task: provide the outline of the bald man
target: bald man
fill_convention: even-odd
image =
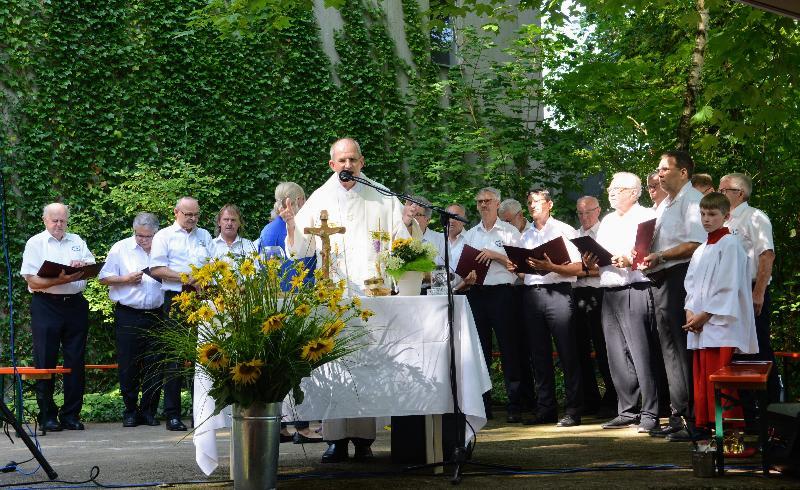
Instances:
[[[44,431],[83,430],[85,425],[79,419],[85,386],[85,350],[88,331],[88,303],[82,293],[86,286],[86,281],[81,279],[83,272],[66,274],[64,270],[56,278],[44,278],[36,275],[45,260],[75,267],[79,267],[96,262],[82,237],[66,231],[69,217],[69,208],[61,203],[51,203],[44,207],[42,217],[46,230],[28,239],[23,254],[23,259],[20,273],[25,278],[29,290],[33,295],[30,306],[34,362],[36,368],[56,368],[59,350],[62,350],[64,367],[72,369],[71,373],[63,375],[64,403],[60,410],[53,401],[54,379],[41,379],[36,382],[36,396],[39,409],[39,419]]]

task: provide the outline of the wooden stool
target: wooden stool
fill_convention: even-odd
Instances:
[[[769,472],[769,467],[767,446],[768,442],[767,437],[766,409],[768,404],[767,379],[772,367],[772,361],[734,361],[729,365],[722,368],[709,376],[709,381],[714,385],[715,399],[715,430],[717,465],[717,471],[720,476],[724,474],[723,421],[723,410],[732,406],[741,405],[741,401],[734,397],[722,393],[722,389],[750,390],[758,392],[757,402],[758,408],[757,420],[759,429],[759,440],[762,462],[762,471],[766,476]],[[724,405],[723,400],[730,402]]]

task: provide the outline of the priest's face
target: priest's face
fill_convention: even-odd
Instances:
[[[68,220],[68,212],[65,206],[59,204],[49,206],[42,218],[47,230],[52,236],[58,240],[61,240],[64,236],[66,231]]]
[[[702,225],[706,232],[710,233],[717,230],[722,227],[725,221],[729,218],[729,214],[723,214],[721,210],[717,209],[707,208],[700,208]]]
[[[330,168],[338,175],[343,170],[351,171],[354,176],[360,176],[360,172],[364,165],[364,159],[359,150],[352,140],[343,139],[336,143],[332,150],[332,157],[329,163]],[[347,182],[341,182],[346,189],[351,189],[355,184],[354,180]]]

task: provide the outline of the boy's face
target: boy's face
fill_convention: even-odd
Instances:
[[[728,218],[730,214],[724,214],[718,209],[712,209],[700,208],[702,224],[706,232],[710,233],[717,230],[722,227],[724,223]]]

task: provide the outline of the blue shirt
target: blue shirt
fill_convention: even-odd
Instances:
[[[285,254],[285,239],[287,234],[285,221],[280,216],[276,216],[273,221],[267,224],[262,230],[260,235],[259,254],[266,246],[279,246]],[[281,283],[282,290],[286,291],[290,289],[290,281],[296,274],[293,266],[297,261],[286,260],[282,266],[281,273],[286,274]],[[305,278],[304,283],[309,284],[313,284],[314,280],[313,272],[316,268],[316,255],[311,256],[299,259],[298,260],[304,263],[309,272]]]

